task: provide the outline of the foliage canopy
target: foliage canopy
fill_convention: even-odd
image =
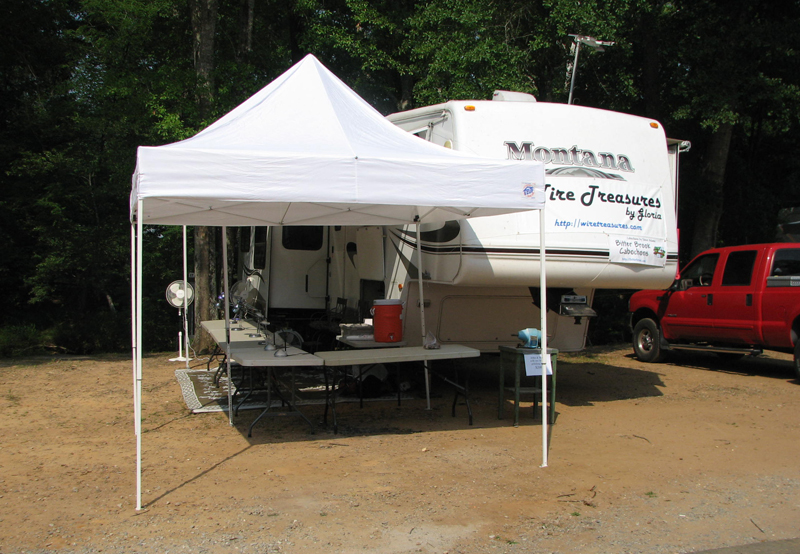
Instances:
[[[383,113],[454,99],[488,98],[495,89],[527,91],[545,101],[566,102],[573,54],[571,34],[590,35],[616,43],[604,52],[582,49],[576,81],[576,103],[661,119],[671,136],[692,140],[694,151],[683,159],[680,216],[683,257],[708,246],[773,240],[778,209],[800,205],[800,163],[794,153],[798,144],[800,5],[796,1],[708,0],[508,0],[213,0],[216,16],[213,38],[213,75],[208,110],[202,109],[190,5],[206,5],[210,0],[8,0],[0,17],[0,163],[0,241],[4,263],[0,267],[0,283],[12,308],[4,311],[0,325],[26,325],[51,330],[57,346],[70,351],[125,349],[128,341],[130,308],[128,198],[137,145],[166,143],[189,137],[257,91],[310,51]],[[169,347],[155,338],[173,336],[174,312],[163,303],[163,287],[179,273],[181,250],[180,229],[153,229],[147,236],[147,304],[150,344]]]

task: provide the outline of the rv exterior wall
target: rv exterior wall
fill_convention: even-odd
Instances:
[[[663,128],[652,120],[596,109],[538,102],[458,101],[391,115],[388,119],[424,140],[484,157],[513,159],[523,164],[535,159],[546,163],[547,181],[545,216],[548,288],[561,288],[592,299],[596,288],[632,289],[667,288],[677,271],[677,237],[676,204],[678,162],[677,149],[668,150]],[[426,326],[443,343],[461,343],[494,352],[500,344],[515,345],[518,330],[538,326],[539,312],[528,288],[539,286],[539,212],[513,214],[421,226]],[[325,245],[316,251],[292,250],[280,241],[281,228],[270,228],[271,255],[264,275],[269,284],[269,307],[325,309],[325,298],[346,298],[353,309],[365,304],[362,294],[382,289],[386,297],[405,301],[404,338],[411,344],[421,344],[417,272],[419,253],[415,227],[327,228]],[[565,352],[583,349],[590,318],[576,319],[548,313],[549,345]]]
[[[519,330],[530,327],[539,327],[539,309],[533,303],[530,291],[524,287],[456,287],[445,285],[431,284],[426,282],[424,288],[425,299],[426,329],[434,333],[441,343],[463,344],[487,352],[497,352],[499,345],[515,345],[519,342],[516,337]],[[548,315],[548,346],[563,352],[579,351],[584,348],[588,319],[584,319],[577,324],[574,318],[561,317],[549,310]],[[411,340],[420,334],[417,287],[410,287],[406,303],[406,308],[404,337]],[[591,289],[577,289],[578,294],[592,294]]]
[[[546,163],[548,191],[546,218],[549,275],[555,286],[582,286],[591,283],[594,288],[657,288],[669,286],[677,270],[677,225],[675,208],[677,160],[669,155],[666,137],[660,124],[652,120],[604,110],[550,103],[481,101],[456,101],[392,115],[388,118],[402,128],[420,127],[426,119],[433,123],[430,140],[442,145],[448,140],[455,149],[486,157],[518,159],[522,163],[536,159]],[[458,243],[442,244],[441,249],[458,246],[462,257],[457,277],[443,276],[442,280],[463,285],[489,284],[479,281],[488,275],[500,286],[517,284],[514,276],[529,273],[513,269],[513,261],[530,262],[538,244],[538,213],[523,213],[462,221]],[[628,236],[659,240],[666,256],[662,267],[610,262],[609,253],[616,238]],[[453,268],[440,264],[449,275]]]
[[[486,101],[455,101],[388,116],[389,120],[409,131],[427,129],[422,135],[431,142],[484,157],[516,159],[521,163],[536,160],[546,163],[548,189],[545,214],[548,287],[572,288],[591,299],[596,288],[632,289],[663,288],[671,283],[677,271],[677,151],[670,153],[662,126],[653,120],[603,110],[549,103]],[[535,325],[539,316],[526,287],[538,286],[539,213],[533,212],[460,221],[457,226],[423,226],[426,276],[426,313],[429,327],[439,330],[441,342],[460,342],[491,350],[496,341],[514,342],[502,334]],[[584,347],[588,318],[578,321],[552,313],[547,317],[552,346],[568,352]],[[392,244],[386,248],[413,259],[415,248],[404,239],[404,232],[389,228],[387,234]],[[628,251],[640,256],[632,263],[625,263]],[[658,251],[658,257],[641,250],[643,244]],[[416,317],[409,315],[406,325],[413,325]],[[403,276],[394,275],[394,286]]]

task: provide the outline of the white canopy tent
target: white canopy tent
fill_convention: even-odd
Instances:
[[[134,410],[137,441],[137,509],[141,509],[142,275],[142,237],[144,224],[227,226],[276,225],[390,225],[426,223],[544,208],[544,169],[540,163],[478,158],[431,144],[394,126],[323,66],[315,57],[309,55],[259,92],[194,137],[159,147],[139,147],[130,202],[132,229],[132,253]],[[542,348],[546,353],[545,259],[543,243],[540,269]],[[547,465],[546,391],[543,391],[543,466]]]

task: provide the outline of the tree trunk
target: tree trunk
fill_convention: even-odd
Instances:
[[[218,9],[218,0],[189,0],[189,5],[193,36],[193,48],[194,62],[197,79],[197,95],[201,119],[209,115],[214,96],[213,92],[214,82],[214,43]]]
[[[194,227],[194,246],[195,300],[194,304],[195,324],[195,336],[194,349],[199,353],[206,353],[213,345],[213,338],[201,327],[200,322],[214,319],[213,299],[214,297],[210,286],[211,280],[210,270],[211,262],[209,244],[211,227]]]
[[[660,120],[662,118],[660,78],[660,51],[658,42],[654,37],[658,36],[658,30],[656,18],[651,11],[647,10],[641,14],[637,27],[637,37],[640,49],[643,53],[644,62],[642,66],[642,91],[645,107],[645,113],[647,117]]]
[[[254,14],[255,0],[241,0],[239,12],[239,18],[238,29],[239,35],[236,56],[237,61],[240,61],[248,55],[252,50],[252,42],[254,18]]]
[[[723,203],[725,172],[731,142],[733,126],[729,123],[723,123],[711,139],[706,162],[701,175],[703,183],[703,191],[700,196],[702,205],[697,207],[691,252],[692,258],[701,252],[717,246],[718,227],[722,213]]]
[[[414,80],[412,75],[400,75],[400,87],[401,91],[400,98],[397,107],[399,111],[407,110],[413,108],[413,90]]]
[[[218,9],[218,0],[188,0],[193,36],[193,52],[197,81],[196,93],[201,121],[209,116],[214,97],[214,43]],[[215,274],[215,256],[212,255],[213,233],[212,229],[207,227],[194,227],[195,275],[195,343],[194,347],[197,352],[206,352],[214,345],[211,337],[202,329],[200,322],[214,318],[213,304],[216,294],[211,282]]]
[[[288,33],[289,45],[292,62],[294,64],[298,63],[304,56],[305,52],[301,49],[299,40],[303,29],[303,22],[300,15],[294,10],[288,14]]]

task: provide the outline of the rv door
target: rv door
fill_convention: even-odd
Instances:
[[[328,270],[326,257],[328,228],[320,226],[287,226],[273,228],[270,268],[269,299],[271,308],[315,309],[325,309]]]

